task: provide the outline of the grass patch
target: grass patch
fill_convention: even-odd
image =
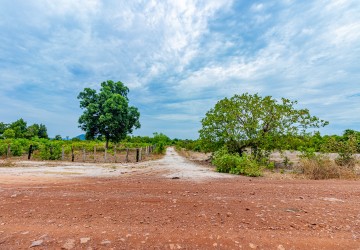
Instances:
[[[301,159],[297,170],[301,173],[305,175],[307,178],[315,180],[334,179],[356,179],[357,175],[355,169],[352,165],[348,165],[344,166],[339,165],[328,157],[323,155],[317,155],[311,158],[305,158]]]

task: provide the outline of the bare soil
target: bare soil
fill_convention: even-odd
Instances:
[[[358,181],[331,180],[325,181],[296,180],[288,179],[252,178],[216,173],[209,167],[195,164],[178,155],[171,147],[163,159],[139,163],[119,164],[96,164],[86,163],[74,165],[62,162],[17,162],[0,168],[0,249],[105,249],[301,249],[360,249],[360,186]]]

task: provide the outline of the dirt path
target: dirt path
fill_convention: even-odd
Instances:
[[[137,163],[103,163],[99,164],[89,163],[55,162],[37,161],[23,161],[13,162],[11,167],[0,168],[0,172],[3,177],[7,176],[11,178],[15,176],[22,177],[48,177],[52,178],[71,177],[118,177],[125,174],[130,175],[134,173],[139,176],[139,172],[146,173],[150,172],[159,174],[161,172],[164,177],[169,178],[175,178],[190,179],[198,181],[214,178],[230,178],[234,176],[213,172],[215,170],[198,165],[178,155],[178,153],[171,147],[167,149],[166,154],[162,159]]]
[[[26,249],[33,245],[33,249],[279,249],[360,249],[360,184],[355,181],[337,181],[275,180],[225,175],[187,161],[170,148],[163,159],[139,164],[92,164],[48,163],[41,162],[29,164],[25,162],[13,168],[0,168],[0,249]]]

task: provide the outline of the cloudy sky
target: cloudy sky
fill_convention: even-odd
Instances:
[[[340,134],[347,128],[360,130],[360,0],[316,0],[312,1],[296,0],[257,1],[241,0],[157,0],[131,1],[111,0],[0,0],[0,122],[11,122],[22,117],[29,123],[42,123],[46,125],[50,136],[59,135],[73,137],[83,132],[78,128],[77,120],[82,112],[76,97],[85,87],[99,89],[100,83],[109,79],[124,82],[130,89],[130,103],[140,109],[142,129],[136,131],[135,135],[150,135],[154,132],[162,132],[173,138],[197,138],[201,118],[220,99],[245,92],[289,98],[299,102],[299,107],[308,107],[313,114],[329,121],[330,125],[320,131],[324,134]]]

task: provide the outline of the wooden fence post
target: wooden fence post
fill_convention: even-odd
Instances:
[[[107,161],[107,148],[105,147],[104,156],[104,160],[106,164]]]
[[[129,160],[128,161],[129,152],[129,148],[126,148],[126,157],[125,161],[128,162]]]
[[[33,145],[30,145],[28,155],[28,160],[30,160],[31,159],[31,155],[33,150]]]
[[[142,159],[142,148],[143,150],[142,146],[139,151],[139,161],[143,160]]]
[[[136,150],[136,162],[139,162],[139,157],[140,151],[138,147]]]
[[[74,162],[74,149],[72,144],[71,148],[72,156],[72,162]]]
[[[83,162],[87,161],[86,160],[86,151],[84,147],[83,149]]]
[[[11,148],[10,144],[8,144],[6,156],[6,158],[10,157]]]
[[[114,162],[116,163],[117,162],[116,157],[116,145],[114,145]]]
[[[65,155],[64,145],[63,147],[62,145],[62,161],[64,161]]]
[[[94,162],[96,162],[96,146],[94,146]]]

